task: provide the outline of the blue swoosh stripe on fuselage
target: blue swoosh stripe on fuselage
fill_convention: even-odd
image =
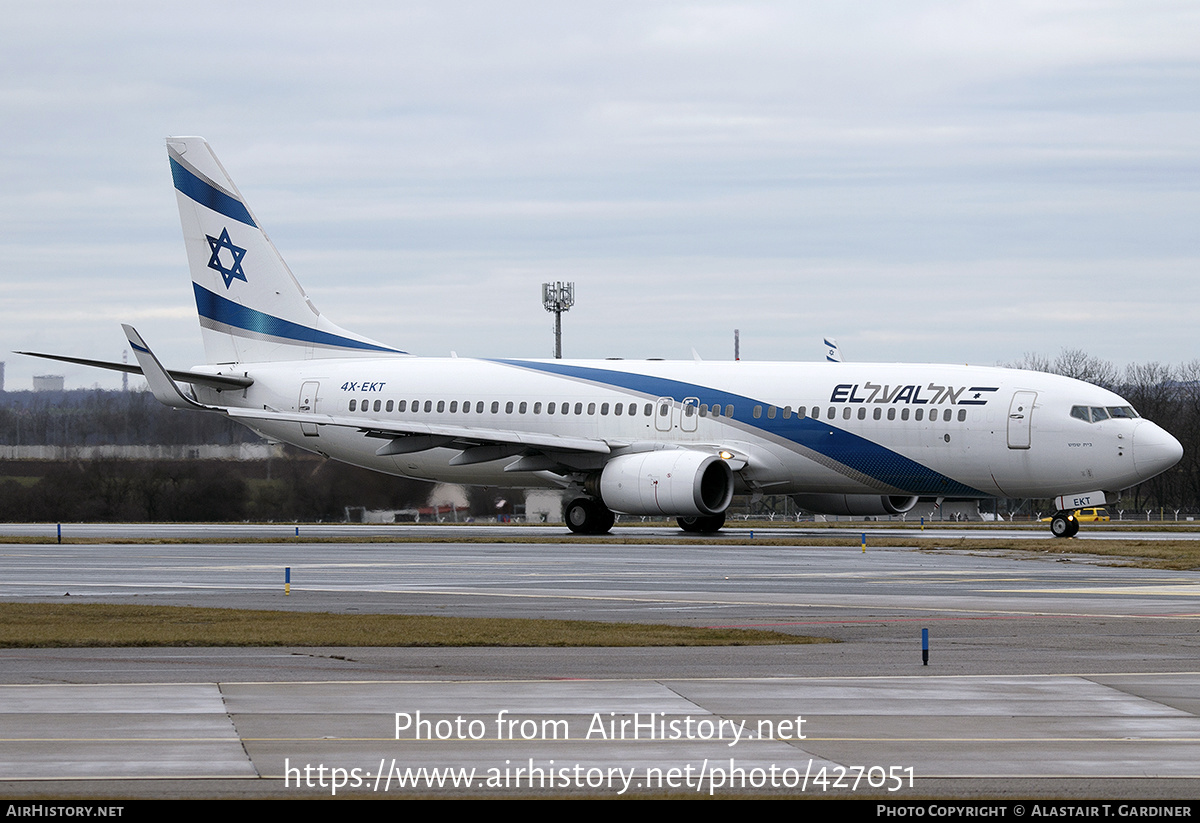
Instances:
[[[671,397],[677,400],[694,396],[703,404],[734,405],[733,420],[795,443],[887,485],[913,494],[982,497],[987,495],[863,437],[811,417],[783,419],[781,415],[772,420],[766,417],[753,419],[751,411],[754,405],[766,406],[771,404],[717,389],[667,378],[570,365],[500,359],[493,362],[568,376],[627,389],[657,397]]]
[[[247,225],[258,228],[248,210],[242,202],[232,197],[198,177],[173,158],[169,158],[175,188],[199,204]]]
[[[281,339],[287,342],[305,345],[312,344],[351,349],[400,354],[405,352],[364,342],[322,331],[276,317],[238,304],[193,283],[197,308],[201,317],[232,327]]]

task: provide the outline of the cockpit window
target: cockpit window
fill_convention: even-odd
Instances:
[[[1128,406],[1122,407],[1107,407],[1107,411],[1112,418],[1136,418],[1139,416],[1133,408]]]
[[[1073,406],[1071,410],[1071,416],[1082,421],[1094,423],[1110,419],[1135,419],[1139,417],[1136,411],[1130,406],[1114,407],[1101,407]]]

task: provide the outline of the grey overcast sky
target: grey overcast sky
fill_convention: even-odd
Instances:
[[[994,363],[1076,347],[1117,363],[1195,359],[1200,249],[1200,5],[1193,0],[1121,2],[534,2],[47,2],[9,4],[0,34],[0,242],[3,246],[0,346],[119,360],[125,343],[118,323],[131,321],[170,366],[186,367],[203,360],[164,143],[170,134],[205,135],[318,307],[337,323],[421,355],[550,357],[552,318],[540,307],[540,282],[559,278],[577,283],[577,305],[564,319],[567,357],[731,358],[733,328],[740,328],[743,359],[820,360],[822,335],[836,336],[849,360]],[[33,373],[64,373],[69,387],[120,384],[117,375],[7,355],[7,389],[28,389]]]

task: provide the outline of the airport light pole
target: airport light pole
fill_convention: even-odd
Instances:
[[[542,283],[542,293],[544,309],[555,314],[555,359],[562,359],[561,334],[561,314],[569,310],[574,303],[574,283],[565,283],[557,280],[555,283]]]

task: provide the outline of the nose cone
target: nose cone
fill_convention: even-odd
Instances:
[[[1139,478],[1147,480],[1167,470],[1179,462],[1183,454],[1183,449],[1178,440],[1157,425],[1148,421],[1143,421],[1134,429],[1132,454],[1135,471]]]

